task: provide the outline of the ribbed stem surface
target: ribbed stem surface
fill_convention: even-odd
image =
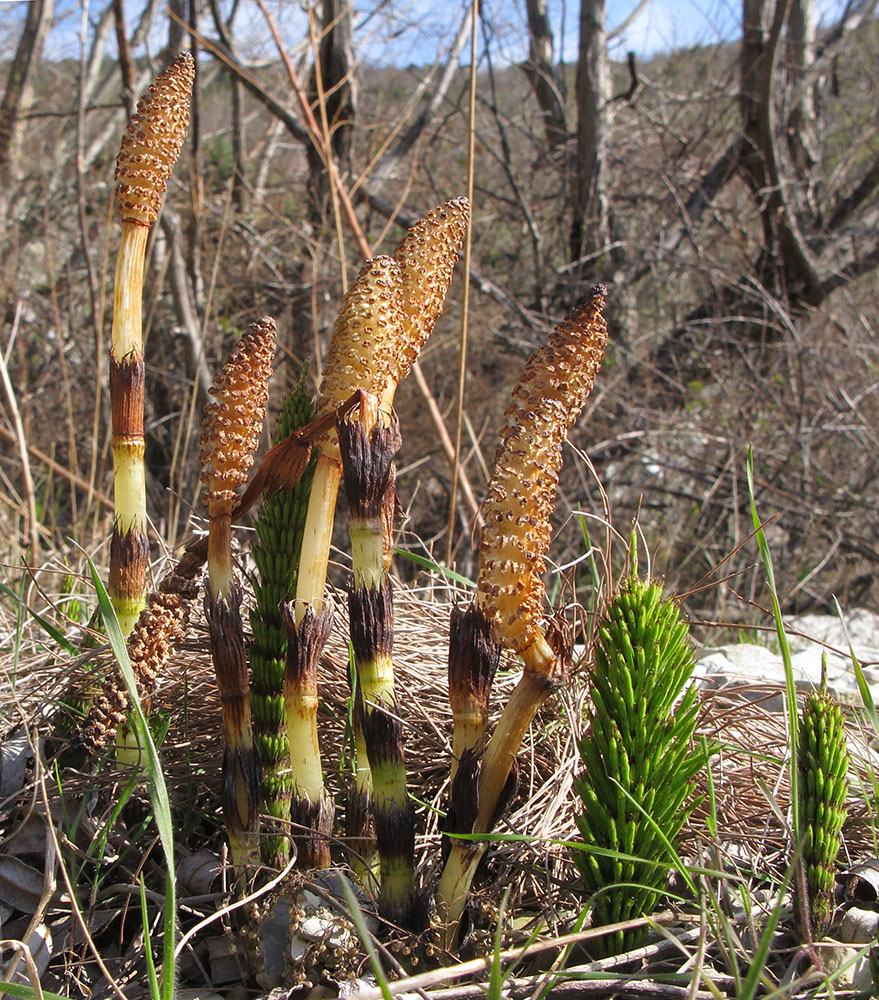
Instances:
[[[284,489],[264,501],[254,526],[258,539],[251,552],[258,572],[253,582],[256,605],[250,614],[253,637],[249,652],[252,675],[251,696],[255,739],[262,764],[261,813],[271,819],[263,824],[261,847],[264,864],[277,869],[284,866],[289,858],[289,825],[293,785],[285,694],[285,668],[289,640],[279,610],[282,601],[289,599],[295,584],[313,470],[312,464],[292,489]],[[282,439],[310,422],[314,408],[303,374],[298,385],[285,400],[279,417],[276,438]]]
[[[349,618],[359,694],[355,707],[362,712],[361,723],[372,779],[372,793],[381,878],[380,908],[387,919],[407,927],[413,918],[414,888],[414,810],[408,794],[402,735],[394,687],[393,650],[393,591],[387,568],[391,540],[386,519],[388,494],[394,489],[391,463],[400,446],[399,428],[395,417],[387,426],[379,414],[375,397],[364,397],[359,419],[345,419],[336,423],[344,473],[345,488],[351,510],[352,586],[349,592]]]
[[[295,609],[296,619],[298,624],[309,605],[319,610],[323,603],[335,508],[342,471],[340,463],[320,453],[317,460],[303,532],[302,545],[296,592]]]
[[[122,226],[122,238],[117,258],[110,360],[110,385],[115,520],[111,542],[108,590],[124,636],[131,633],[145,604],[149,551],[147,535],[146,496],[144,462],[144,363],[142,337],[142,290],[145,252],[149,228],[128,222]]]

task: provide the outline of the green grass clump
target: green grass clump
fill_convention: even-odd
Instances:
[[[251,699],[255,739],[262,765],[260,813],[277,820],[275,833],[270,831],[261,839],[261,853],[265,864],[283,868],[289,856],[289,839],[279,832],[289,822],[293,779],[291,771],[284,693],[285,667],[288,638],[278,610],[280,602],[289,598],[295,587],[304,523],[314,466],[313,459],[293,490],[282,490],[264,502],[254,525],[257,538],[252,553],[257,572],[253,581],[255,605],[249,614],[253,638],[249,653],[252,676]],[[312,420],[314,405],[306,384],[307,371],[303,371],[297,386],[285,399],[278,419],[275,444]]]
[[[662,584],[638,579],[635,570],[607,607],[597,633],[589,726],[578,747],[585,771],[574,782],[584,810],[575,817],[585,845],[572,853],[583,880],[583,889],[591,896],[592,922],[597,927],[651,913],[662,894],[675,857],[673,843],[697,803],[693,797],[695,775],[704,764],[704,754],[692,750],[698,707],[695,688],[684,689],[695,665],[686,627],[674,602],[662,598]],[[631,930],[617,930],[589,943],[596,955],[617,954],[640,945],[647,930],[642,927]]]
[[[804,867],[807,899],[801,899],[797,912],[800,916],[801,931],[817,939],[827,934],[831,921],[837,857],[840,847],[840,835],[846,816],[849,758],[842,710],[823,686],[821,690],[813,691],[806,697],[799,726],[799,817],[803,840],[802,863]]]

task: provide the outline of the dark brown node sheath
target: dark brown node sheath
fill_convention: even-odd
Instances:
[[[393,653],[393,589],[387,570],[392,550],[392,514],[395,504],[395,480],[392,472],[394,457],[402,444],[395,414],[385,423],[376,398],[364,393],[357,418],[336,421],[345,488],[351,512],[350,531],[353,581],[349,589],[349,624],[360,697],[355,700],[371,775],[375,828],[381,875],[380,911],[393,922],[409,928],[414,917],[414,810],[407,789],[402,733],[394,688]]]
[[[137,508],[123,506],[115,520],[111,538],[108,583],[108,593],[117,611],[124,634],[128,635],[143,604],[146,592],[149,558],[149,543],[146,531],[146,521]],[[130,354],[119,360],[111,351],[109,371],[113,454],[115,464],[142,464],[144,451],[144,396],[145,368],[143,355]]]
[[[455,607],[451,611],[448,663],[449,700],[453,715],[453,745],[452,778],[454,782],[458,762],[464,754],[481,744],[486,731],[490,691],[500,658],[501,646],[493,637],[491,623],[481,608],[472,602],[465,610]]]
[[[346,845],[350,854],[352,867],[365,884],[374,873],[377,847],[374,817],[374,808],[371,777],[363,732],[363,716],[362,693],[355,680],[355,687],[352,719],[355,775],[347,794],[345,820]]]
[[[388,577],[380,588],[374,586],[353,588],[349,592],[350,633],[362,699],[357,699],[355,708],[360,711],[360,721],[372,777],[375,835],[379,855],[382,887],[380,905],[383,915],[394,923],[405,927],[410,925],[413,913],[415,820],[413,806],[407,790],[402,730],[393,684],[393,587]]]
[[[343,459],[343,478],[352,518],[360,521],[381,522],[388,492],[393,461],[402,444],[398,418],[394,415],[386,426],[379,420],[369,433],[360,420],[346,419],[337,421],[339,444]],[[395,490],[391,495],[391,501],[395,496]]]
[[[297,868],[325,868],[330,866],[330,845],[334,816],[334,802],[324,787],[318,740],[317,716],[318,708],[318,671],[320,658],[329,636],[333,621],[332,605],[328,603],[318,611],[310,606],[306,608],[298,627],[295,620],[295,610],[292,603],[283,603],[280,608],[282,622],[288,635],[284,692],[291,765],[294,780],[291,803],[291,819],[294,841],[297,851]]]
[[[351,588],[348,595],[351,640],[355,659],[360,674],[362,665],[367,668],[378,660],[392,657],[394,638],[394,616],[393,586],[389,577],[381,589],[374,586]],[[361,678],[363,697],[369,698],[371,691],[370,677]]]
[[[110,565],[108,577],[108,594],[118,608],[132,607],[142,601],[147,588],[147,577],[149,558],[149,542],[146,532],[134,524],[126,531],[121,530],[119,517],[114,523],[110,546]]]
[[[213,597],[209,583],[206,588],[205,611],[208,624],[212,656],[222,708],[222,722],[225,747],[223,761],[223,814],[230,836],[251,831],[256,828],[259,812],[260,762],[252,737],[248,674],[243,627],[240,614],[241,588],[234,583],[226,596]]]
[[[446,817],[441,827],[443,834],[441,849],[443,864],[447,860],[452,844],[451,834],[471,834],[475,830],[479,808],[479,780],[482,760],[480,748],[465,750],[452,783]],[[515,799],[519,788],[519,762],[515,758],[491,820],[491,829],[495,827]],[[455,840],[456,844],[465,849],[482,850],[484,845],[477,841],[470,842]]]
[[[118,360],[112,353],[110,357],[109,381],[111,405],[111,415],[113,439],[128,437],[136,441],[142,440],[144,431],[145,369],[144,356],[132,353]]]

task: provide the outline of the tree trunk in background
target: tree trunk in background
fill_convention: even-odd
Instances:
[[[529,60],[525,69],[543,116],[549,156],[566,143],[568,135],[565,112],[564,85],[555,67],[553,55],[553,38],[548,15],[546,0],[525,0],[529,29]]]
[[[187,270],[197,309],[201,314],[205,303],[204,282],[202,272],[202,215],[204,204],[204,173],[201,114],[201,71],[199,67],[199,0],[189,0],[188,10],[189,24],[192,30],[191,52],[195,63],[195,76],[191,98],[189,136],[191,156],[190,174],[192,211],[187,228]]]
[[[434,77],[440,66],[439,61],[429,75],[418,86],[426,96],[418,113],[408,128],[402,131],[399,137],[378,161],[366,183],[366,199],[379,199],[386,185],[403,177],[413,169],[406,158],[412,149],[433,123],[445,101],[449,90],[456,77],[460,57],[470,36],[472,12],[472,5],[467,5],[454,39],[450,47],[438,81],[434,85]]]
[[[316,120],[322,125],[325,119],[330,138],[330,150],[335,159],[338,175],[343,178],[349,170],[356,104],[356,95],[352,73],[353,61],[351,7],[349,0],[322,0],[318,7],[320,34],[315,62],[308,83],[308,98],[313,107]],[[329,181],[325,163],[312,143],[307,148],[312,223],[320,228],[328,216],[329,202]],[[321,111],[321,101],[325,110]]]
[[[122,96],[126,111],[126,117],[129,122],[135,111],[136,95],[136,73],[126,28],[125,21],[123,0],[113,0],[113,9],[114,23],[117,43],[119,67],[122,79]]]
[[[788,29],[786,47],[786,62],[788,83],[792,98],[787,115],[787,145],[796,173],[810,186],[806,196],[811,201],[812,188],[815,182],[814,169],[818,162],[818,152],[819,146],[816,133],[816,112],[815,87],[811,81],[812,69],[815,57],[815,21],[814,0],[792,0],[788,21]]]
[[[185,28],[185,14],[184,0],[169,0],[168,7],[170,15],[168,19],[168,47],[167,58],[162,62],[171,62],[184,47],[186,35]]]
[[[744,19],[741,64],[741,105],[744,142],[742,170],[752,189],[760,213],[764,237],[764,253],[756,268],[759,280],[773,294],[804,304],[817,304],[825,294],[803,227],[812,228],[817,220],[806,213],[797,170],[783,155],[787,145],[779,141],[781,130],[787,131],[787,123],[777,126],[778,57],[791,0],[743,0]]]
[[[42,55],[43,46],[52,20],[54,9],[54,0],[33,0],[27,7],[27,14],[23,31],[10,68],[3,100],[0,106],[0,224],[5,223],[8,209],[19,177],[19,161],[23,136],[22,117],[32,102],[34,78]]]
[[[244,114],[244,88],[241,82],[236,77],[230,76],[231,93],[233,160],[233,167],[234,171],[232,197],[236,210],[242,214],[248,212],[249,200],[249,194],[246,183],[245,135]]]
[[[236,210],[242,214],[247,212],[249,205],[249,194],[246,183],[246,168],[244,110],[245,102],[244,85],[238,75],[227,68],[231,91],[231,102],[233,158],[233,184],[232,197]],[[234,17],[238,10],[238,4],[234,5],[228,21],[224,21],[217,0],[210,0],[210,8],[215,28],[221,40],[231,54],[234,50],[232,35]]]
[[[740,52],[739,74],[740,78],[739,100],[742,130],[746,144],[742,158],[742,165],[745,175],[758,198],[766,188],[766,169],[762,155],[760,138],[764,64],[766,58],[767,0],[743,0],[743,34]]]
[[[580,17],[579,56],[576,81],[576,94],[578,117],[575,163],[574,196],[570,251],[573,261],[599,253],[610,244],[610,227],[606,159],[607,131],[607,106],[610,95],[610,77],[607,53],[605,0],[581,0]]]

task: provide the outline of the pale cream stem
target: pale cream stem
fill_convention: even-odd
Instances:
[[[342,475],[341,463],[323,454],[318,454],[303,534],[301,554],[295,599],[295,622],[299,625],[307,607],[311,606],[316,612],[322,609],[327,573],[335,507]]]
[[[143,353],[142,330],[142,298],[144,267],[147,241],[149,236],[149,227],[134,222],[123,222],[121,239],[116,265],[111,353],[118,362],[124,361],[126,357],[132,354],[139,356]]]

